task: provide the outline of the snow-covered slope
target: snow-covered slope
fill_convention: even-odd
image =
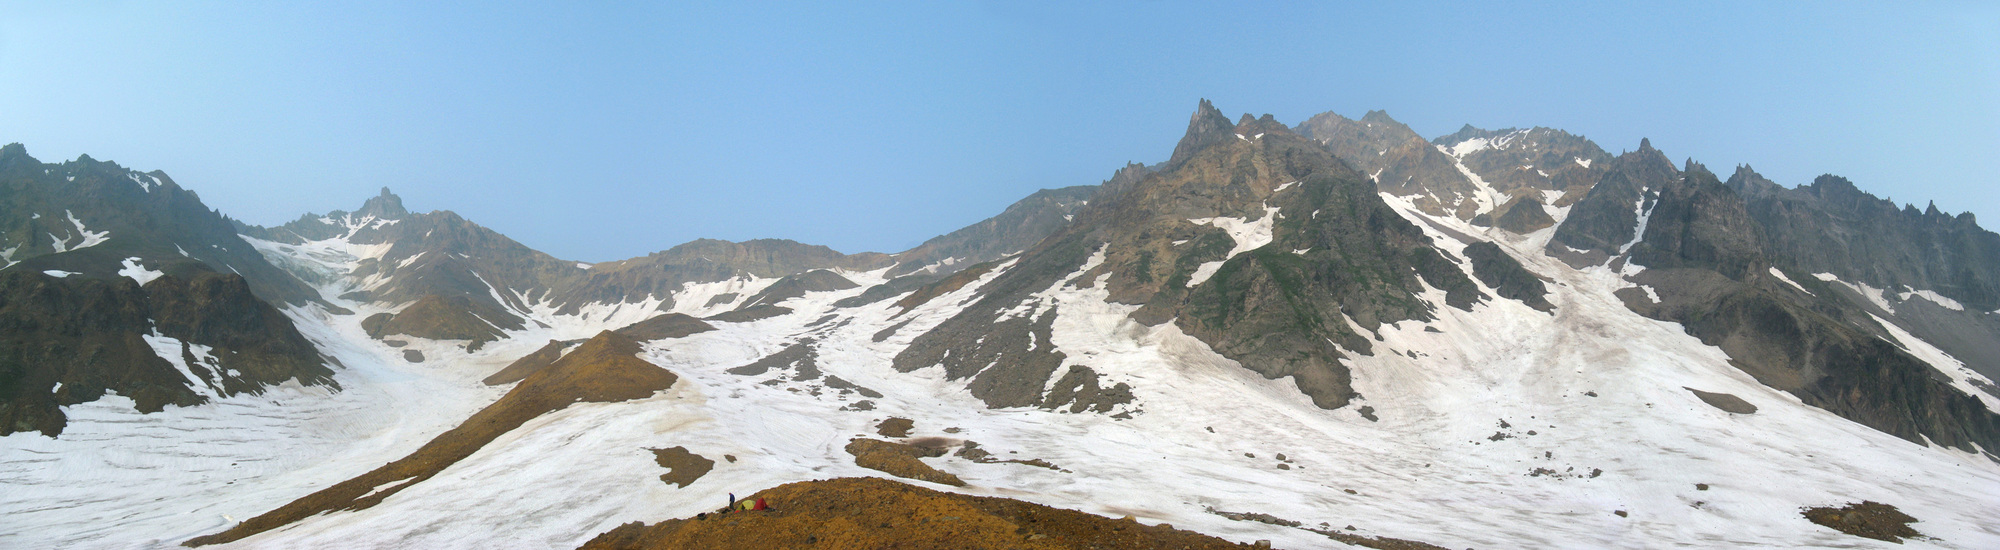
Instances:
[[[1129,419],[1028,408],[990,409],[934,368],[903,374],[890,367],[896,351],[974,296],[991,275],[903,314],[889,302],[844,310],[830,305],[861,290],[813,293],[781,303],[795,313],[652,343],[645,358],[683,377],[672,390],[637,402],[579,405],[531,422],[440,474],[365,511],[331,513],[233,544],[259,548],[573,546],[620,523],[682,517],[719,506],[726,492],[740,494],[798,479],[884,475],[854,466],[841,447],[889,415],[915,419],[918,435],[968,440],[1007,458],[1044,459],[1063,470],[947,457],[928,461],[970,483],[959,490],[1174,525],[1241,541],[1270,539],[1283,548],[1338,546],[1306,530],[1230,520],[1206,510],[1248,512],[1454,547],[1652,547],[1673,546],[1888,547],[1807,523],[1799,508],[1868,500],[1894,504],[1922,521],[1911,547],[1984,548],[2000,545],[2000,529],[1989,520],[2000,507],[2000,467],[1982,457],[1916,445],[1850,422],[1759,384],[1675,325],[1633,315],[1611,292],[1631,284],[1606,268],[1576,270],[1542,253],[1547,234],[1519,237],[1437,217],[1428,222],[1468,235],[1489,235],[1531,270],[1552,280],[1553,316],[1504,299],[1482,303],[1467,311],[1441,307],[1436,322],[1399,324],[1382,332],[1378,353],[1351,361],[1356,387],[1378,422],[1349,409],[1321,411],[1287,382],[1263,380],[1168,324],[1147,328],[1128,319],[1133,307],[1109,303],[1102,288],[1059,287],[1041,295],[1054,300],[1053,342],[1075,364],[1089,364],[1111,381],[1131,381],[1136,395]],[[793,369],[746,376],[725,372],[810,338],[817,370],[882,394],[878,399],[836,390]],[[716,460],[715,470],[684,489],[666,485],[648,449],[676,446]],[[212,526],[269,510],[274,499],[213,499],[183,521]],[[1685,388],[1736,395],[1759,408],[1753,415],[1731,414],[1707,405]],[[312,491],[306,479],[272,477],[264,492]],[[1430,236],[1450,252],[1467,244],[1432,228]],[[493,394],[472,391],[452,400],[462,407]],[[907,319],[911,322],[878,343],[873,335]],[[429,371],[428,383],[450,386],[446,371]]]
[[[1667,270],[1623,255],[1671,219],[1650,217],[1660,200],[1638,157],[1555,155],[1578,174],[1625,170],[1631,196],[1573,205],[1618,239],[1565,242],[1558,226],[1515,232],[1473,224],[1472,215],[1500,205],[1497,191],[1473,208],[1440,208],[1437,197],[1338,179],[1337,160],[1322,166],[1269,118],[1231,124],[1204,101],[1174,159],[1160,172],[1130,168],[1069,215],[1056,239],[976,266],[938,259],[950,276],[875,256],[806,262],[857,286],[780,284],[798,274],[759,253],[805,244],[697,242],[675,254],[591,265],[573,289],[517,288],[476,276],[472,288],[524,322],[481,348],[462,340],[370,336],[362,320],[403,309],[409,301],[370,299],[405,267],[449,260],[426,250],[390,257],[391,243],[360,244],[355,235],[396,223],[365,211],[316,223],[324,232],[248,242],[328,300],[285,310],[302,333],[334,360],[341,391],[294,386],[141,416],[119,397],[65,408],[72,425],[58,440],[25,433],[0,438],[0,547],[166,548],[222,530],[407,455],[503,395],[480,380],[553,340],[574,341],[670,312],[705,318],[716,330],[646,342],[641,358],[680,376],[672,387],[643,400],[575,404],[529,420],[440,471],[364,509],[326,512],[221,545],[227,548],[572,548],[622,523],[694,516],[737,496],[793,481],[890,474],[858,466],[844,447],[892,416],[914,420],[912,439],[1050,466],[951,455],[923,460],[968,484],[930,488],[1028,501],[1288,548],[1342,547],[1313,528],[1414,540],[1452,548],[1890,547],[1807,522],[1801,509],[1866,501],[1888,503],[1921,520],[1909,548],[2000,548],[2000,462],[1988,455],[1898,438],[1771,387],[1681,325],[1639,314],[1633,296],[1659,304],[1680,296],[1633,282],[1636,275]],[[1398,250],[1440,251],[1421,278],[1396,279],[1413,265],[1393,264],[1380,281],[1410,281],[1390,295],[1423,315],[1400,317],[1336,306],[1326,323],[1345,323],[1329,357],[1346,377],[1336,392],[1312,396],[1286,372],[1255,370],[1216,351],[1164,297],[1158,304],[1117,279],[1150,268],[1169,299],[1199,287],[1221,295],[1264,283],[1240,277],[1245,260],[1359,270],[1363,261],[1330,262],[1332,239],[1299,245],[1324,215],[1404,232],[1340,232],[1346,242],[1398,239]],[[946,372],[984,342],[1061,363],[1027,383],[1032,405],[1011,406],[980,396],[982,378]],[[1979,313],[1911,286],[1886,292],[1761,265],[1750,271],[1809,297],[1850,290],[1883,300],[1881,307]],[[1968,394],[1992,386],[1949,346],[1877,316],[1893,343]],[[1494,249],[1547,290],[1541,311],[1509,297],[1464,259]],[[1452,146],[1415,141],[1410,167],[1457,158],[1449,173],[1492,191],[1468,141]],[[663,482],[654,450],[675,446],[715,461],[711,472],[682,487]],[[1130,398],[1056,403],[1065,375],[1088,369],[1091,387],[1130,391]],[[1108,205],[1147,193],[1157,225],[1139,228]],[[908,361],[917,343],[948,328],[970,346],[937,345],[938,361]],[[1210,186],[1244,165],[1259,166],[1225,202]],[[715,268],[685,279],[641,278],[649,268],[689,265]],[[733,250],[765,272],[699,256]],[[1182,262],[1159,261],[1183,246],[1213,249]],[[1300,523],[1302,528],[1236,519],[1250,512]],[[1733,396],[1755,412],[1726,412],[1712,394]],[[1572,244],[1588,245],[1605,258],[1575,262]],[[1387,157],[1386,150],[1357,140],[1346,149]],[[1279,308],[1277,300],[1218,304]],[[1001,372],[981,357],[972,372]],[[1573,220],[1567,202],[1553,218]],[[1002,322],[1029,326],[1003,335]]]

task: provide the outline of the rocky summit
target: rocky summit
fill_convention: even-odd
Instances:
[[[1785,186],[1744,165],[1720,172],[1641,141],[1611,148],[1556,128],[1463,129],[1429,139],[1382,111],[1282,121],[1270,114],[1231,114],[1201,99],[1173,147],[1147,163],[1106,164],[1108,177],[1034,192],[997,213],[899,252],[854,252],[783,239],[657,243],[646,256],[594,264],[556,258],[435,204],[408,204],[390,190],[270,228],[226,218],[168,176],[88,158],[44,164],[16,143],[0,149],[0,515],[0,547],[429,548],[433,547],[1280,548],[1806,547],[2000,548],[2000,251],[2000,236],[1937,203],[1897,205],[1832,174]]]

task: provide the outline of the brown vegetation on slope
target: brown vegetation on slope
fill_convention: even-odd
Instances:
[[[863,438],[855,438],[844,449],[855,458],[856,465],[905,478],[963,487],[966,483],[953,474],[940,471],[922,462],[919,458],[943,456],[947,450],[942,447],[927,447]]]
[[[1251,547],[1165,525],[1152,526],[1003,498],[970,496],[946,493],[877,478],[846,478],[790,483],[751,495],[749,499],[765,498],[771,511],[710,514],[688,519],[668,520],[649,526],[634,522],[601,534],[580,548],[593,550],[711,548],[862,548],[885,549],[977,548],[1063,549],[1106,548],[1200,549]]]
[[[230,542],[282,526],[313,515],[336,510],[361,510],[379,503],[388,496],[431,477],[468,456],[501,435],[542,414],[559,410],[577,402],[614,402],[646,398],[673,385],[678,376],[636,357],[640,345],[628,338],[606,330],[548,367],[529,376],[502,398],[408,456],[370,472],[299,499],[219,533],[190,539],[183,545],[192,546]]]
[[[488,386],[503,385],[518,382],[539,371],[553,364],[563,356],[563,352],[579,342],[573,341],[552,340],[536,351],[524,356],[481,381]]]

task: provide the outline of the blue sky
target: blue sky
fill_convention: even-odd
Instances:
[[[1692,157],[1722,172],[1743,162],[1788,187],[1834,172],[1881,196],[1977,214],[1989,228],[2000,219],[2000,6],[1970,3],[1605,6],[1610,3],[1255,3],[1253,7],[1179,2],[1034,3],[752,4],[473,3],[411,7],[401,3],[0,2],[0,142],[21,142],[45,162],[89,155],[146,170],[163,169],[229,216],[266,225],[333,209],[351,209],[385,185],[415,210],[449,209],[559,257],[595,262],[637,256],[695,238],[788,238],[848,251],[896,251],[986,217],[1038,188],[1098,183],[1126,162],[1165,159],[1200,97],[1229,113],[1270,113],[1290,124],[1327,110],[1353,117],[1380,108],[1429,137],[1460,127],[1551,126],[1588,136],[1615,154],[1647,137],[1676,160]]]

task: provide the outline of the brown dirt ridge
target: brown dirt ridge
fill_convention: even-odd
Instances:
[[[882,549],[993,548],[1042,550],[1100,548],[1195,549],[1248,548],[1252,547],[1164,525],[1154,526],[1002,498],[970,496],[941,492],[878,478],[844,478],[790,483],[750,495],[749,499],[765,498],[771,511],[713,514],[646,525],[636,522],[618,526],[581,546],[582,550],[712,548],[859,548]]]
[[[920,458],[943,456],[947,450],[942,447],[927,447],[863,438],[855,438],[844,449],[855,458],[856,465],[905,478],[963,487],[966,483],[953,474],[940,471],[922,462]]]
[[[1801,512],[1811,522],[1851,535],[1901,544],[1901,538],[1913,538],[1924,536],[1907,525],[1920,520],[1899,511],[1895,506],[1869,501],[1850,503],[1844,507],[1836,508],[1830,506],[1809,508]]]
[[[457,427],[442,434],[408,456],[367,473],[322,490],[241,523],[225,531],[188,540],[185,547],[231,542],[318,514],[338,510],[358,510],[371,507],[391,495],[439,473],[501,435],[545,413],[560,410],[575,402],[615,402],[646,398],[678,381],[677,375],[636,357],[640,345],[627,337],[606,330],[546,368],[533,373],[496,402],[477,413]]]

